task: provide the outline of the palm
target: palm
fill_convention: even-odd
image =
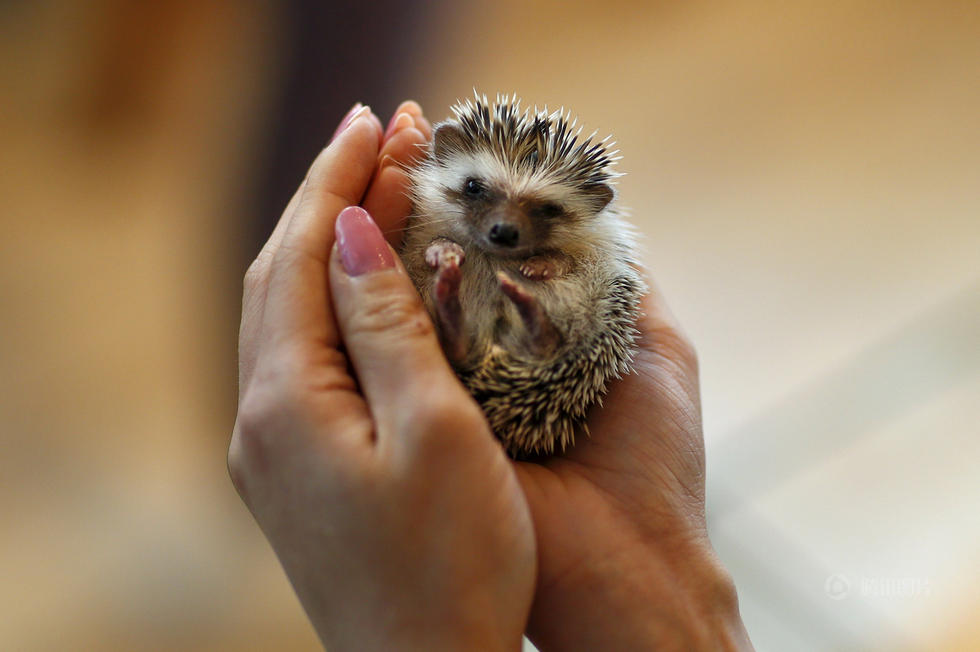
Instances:
[[[640,327],[642,332],[634,373],[613,384],[603,406],[594,410],[589,422],[591,437],[582,439],[566,455],[540,463],[518,463],[518,474],[532,513],[539,545],[539,576],[536,602],[552,601],[566,589],[577,585],[595,564],[609,564],[635,550],[643,542],[704,534],[704,462],[696,365],[693,354],[668,312],[656,299],[647,298]],[[532,612],[531,631],[535,628],[535,612]]]

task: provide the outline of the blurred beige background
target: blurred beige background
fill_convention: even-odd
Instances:
[[[589,127],[614,134],[623,153],[621,195],[645,236],[646,259],[699,348],[702,360],[712,539],[736,578],[747,627],[759,650],[978,649],[980,598],[980,264],[980,10],[974,2],[569,2],[407,4],[405,51],[389,57],[371,88],[409,89],[435,119],[460,95],[516,91],[532,104],[571,107]],[[224,454],[235,411],[235,343],[239,278],[265,218],[251,212],[274,128],[289,118],[280,109],[291,34],[283,5],[265,2],[184,1],[134,8],[126,2],[90,1],[0,4],[0,446],[0,650],[111,650],[318,649],[316,640],[276,561],[225,477]],[[394,99],[359,95],[361,78],[333,73],[308,79],[339,108],[361,100],[390,111]],[[367,24],[350,39],[368,52],[376,35]],[[322,115],[326,134],[341,114]]]

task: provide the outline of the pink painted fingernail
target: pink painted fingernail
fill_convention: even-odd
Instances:
[[[393,255],[379,228],[370,216],[362,207],[350,206],[341,211],[337,218],[335,225],[336,242],[344,269],[351,276],[359,276],[366,273],[394,267],[395,263]]]
[[[357,102],[343,117],[331,138],[330,142],[336,139],[336,137],[346,129],[357,115],[365,108],[360,102]]]

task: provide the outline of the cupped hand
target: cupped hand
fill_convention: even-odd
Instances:
[[[539,463],[518,463],[518,474],[532,512],[539,547],[539,576],[527,633],[541,650],[740,649],[751,647],[739,617],[733,584],[714,554],[707,536],[705,517],[705,467],[696,355],[657,289],[653,287],[644,299],[638,327],[640,334],[634,372],[613,383],[601,406],[594,409],[589,419],[590,437],[581,437],[565,455]]]
[[[440,350],[429,317],[382,231],[394,234],[409,210],[403,165],[429,137],[428,124],[412,102],[402,106],[386,133],[367,108],[351,110],[329,146],[318,156],[267,243],[246,274],[240,341],[240,403],[229,452],[229,466],[235,485],[276,552],[315,628],[328,649],[494,649],[519,647],[532,596],[536,569],[535,541],[528,507],[514,470],[490,432],[481,412],[454,376]]]

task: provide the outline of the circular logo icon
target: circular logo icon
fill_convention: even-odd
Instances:
[[[824,586],[825,591],[828,597],[834,600],[842,600],[849,594],[851,586],[850,582],[846,576],[842,574],[834,574],[827,577]]]

